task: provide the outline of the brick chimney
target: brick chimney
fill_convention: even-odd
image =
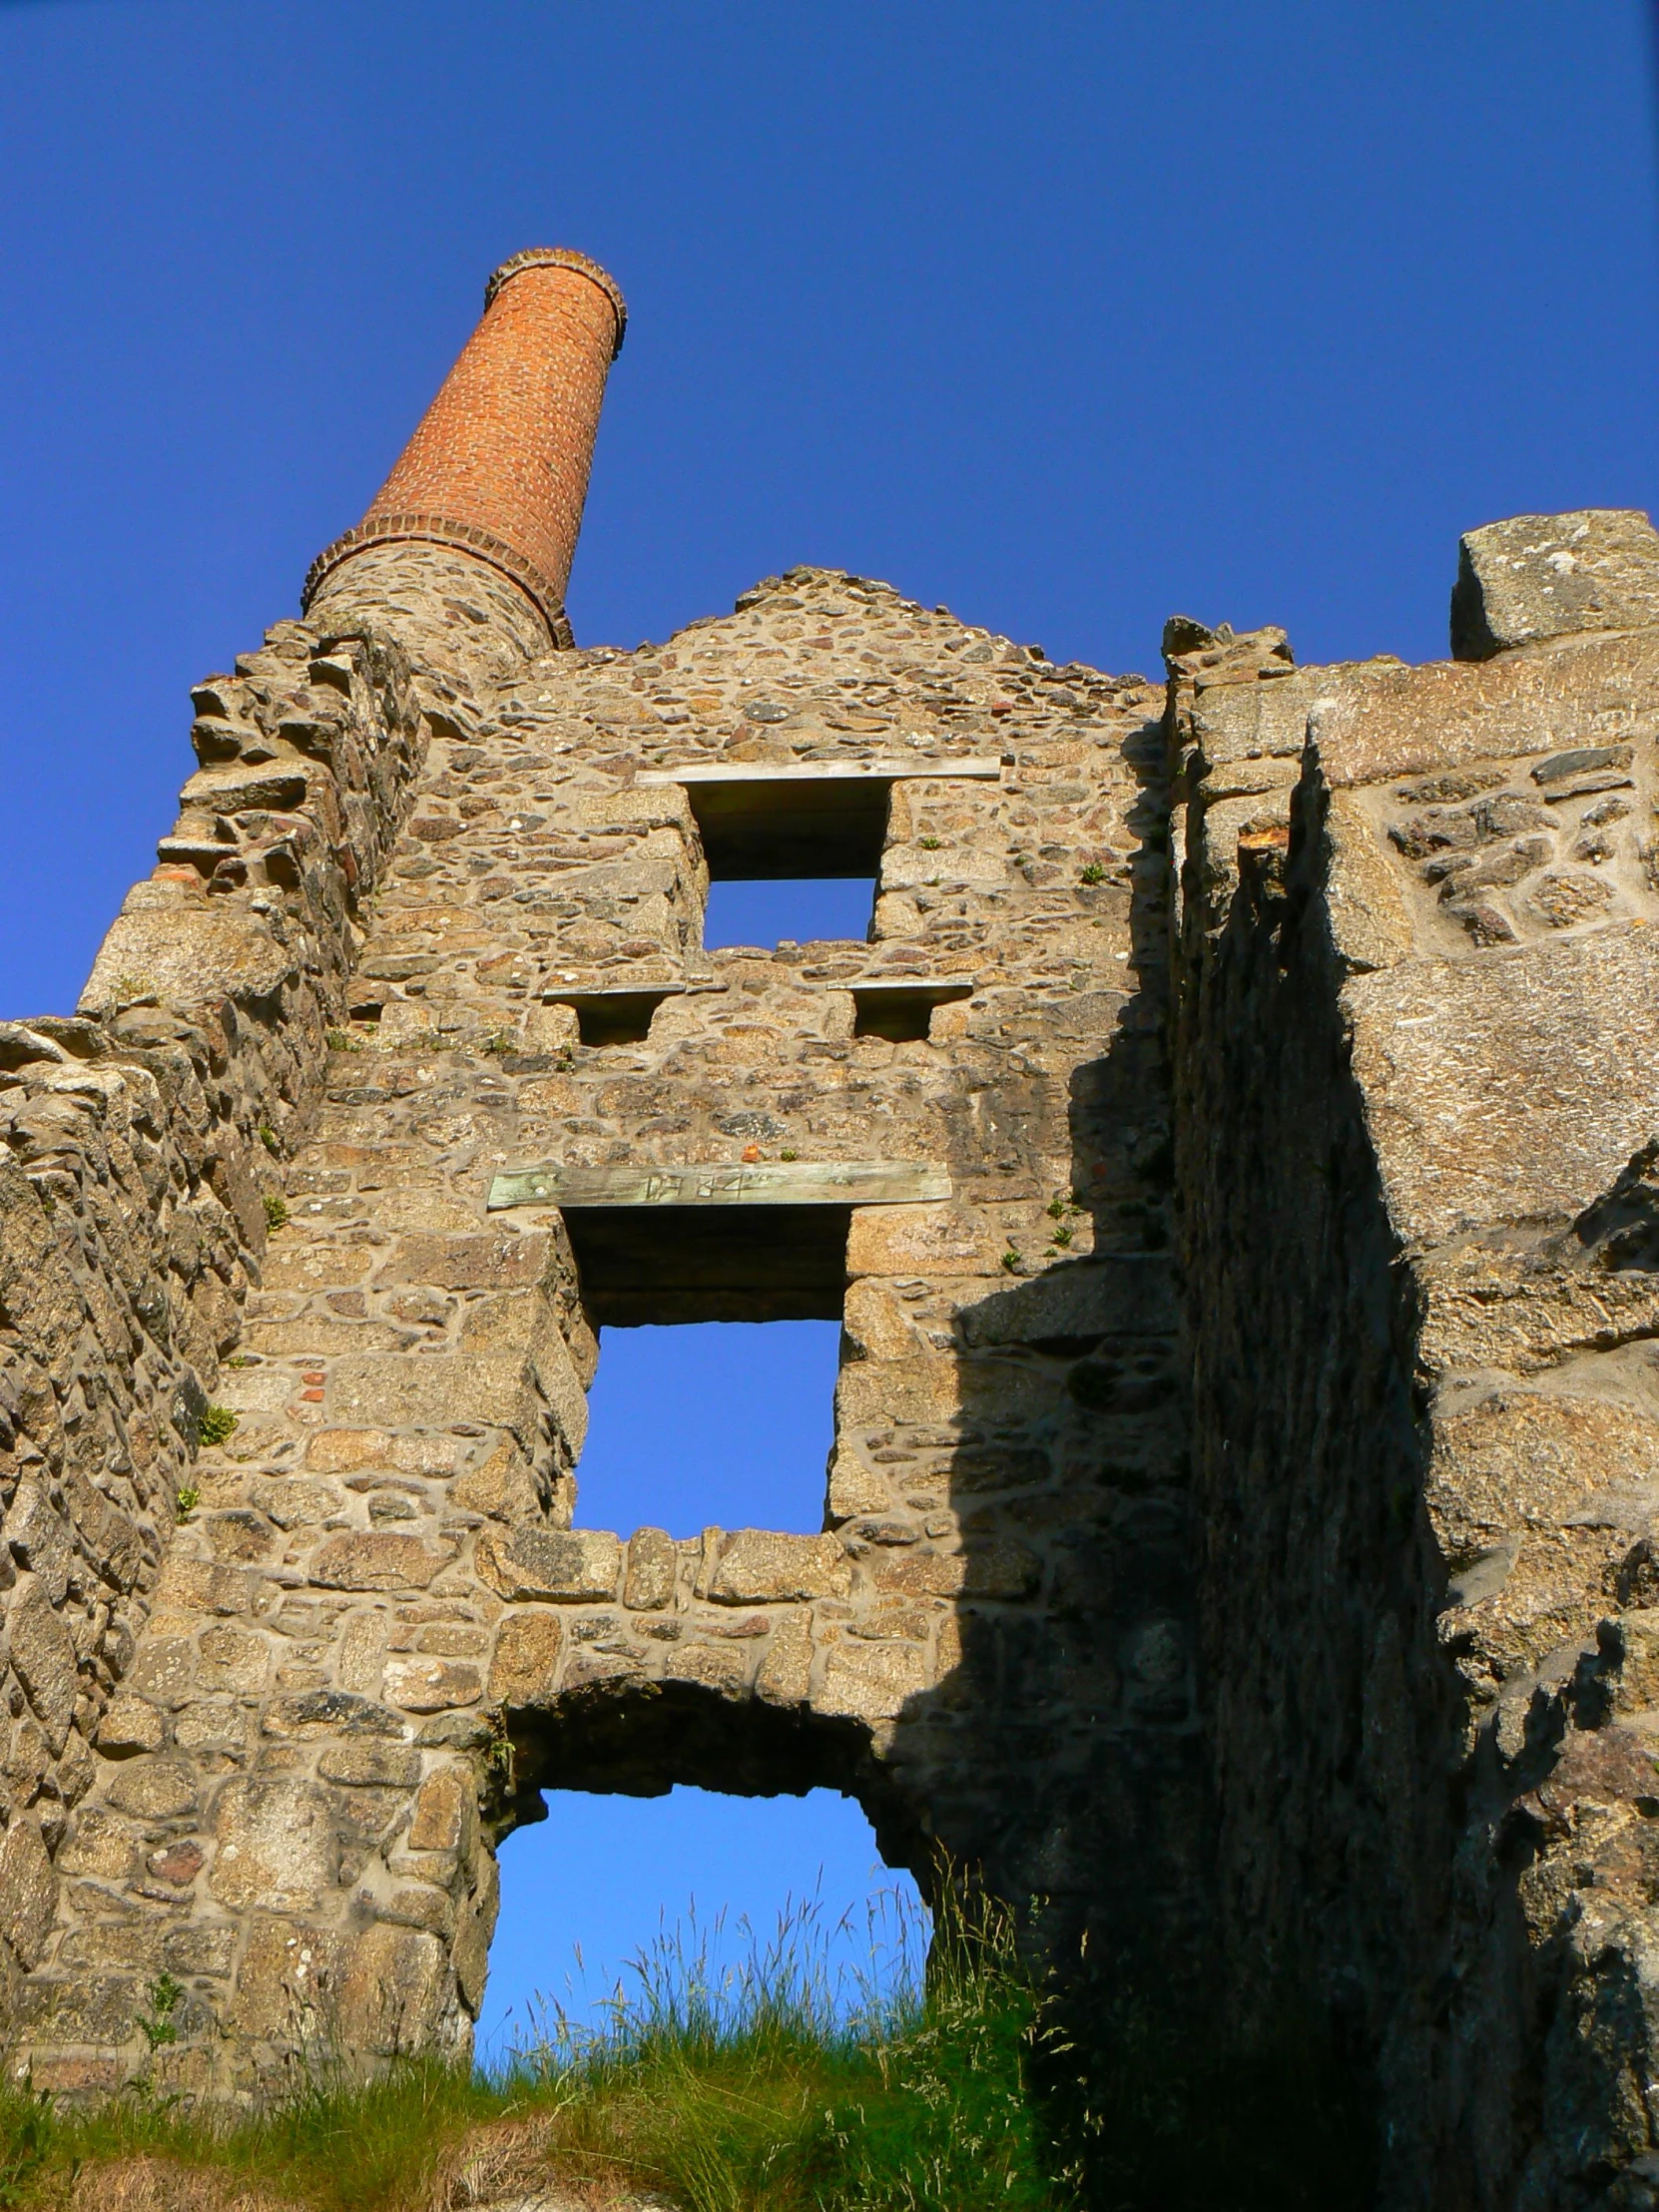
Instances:
[[[622,345],[627,311],[620,290],[604,270],[577,252],[530,248],[501,265],[488,281],[483,316],[361,523],[324,549],[309,569],[301,598],[306,608],[342,566],[371,547],[427,543],[471,556],[507,577],[533,606],[556,645],[572,643],[563,601],[581,520],[608,368]]]

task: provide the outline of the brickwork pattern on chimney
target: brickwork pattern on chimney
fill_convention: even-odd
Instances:
[[[620,292],[605,273],[579,255],[541,248],[512,258],[490,280],[483,317],[363,520],[320,554],[305,582],[305,606],[343,562],[364,549],[402,541],[452,546],[508,576],[537,608],[555,645],[570,643],[562,605],[584,507],[593,448],[609,365],[619,348],[626,317]]]

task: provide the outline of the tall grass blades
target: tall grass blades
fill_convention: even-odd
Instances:
[[[921,1920],[896,1892],[870,1901],[860,1965],[844,1961],[844,1923],[827,1929],[815,1900],[792,1906],[767,1943],[747,1938],[736,1957],[728,1956],[721,1922],[703,1928],[692,1915],[635,1958],[599,2029],[579,2025],[555,2007],[511,2057],[507,2079],[561,2094],[563,2143],[667,2193],[693,2212],[845,2207],[850,2212],[921,2212],[995,2205],[1017,2212],[1049,2205],[1023,2080],[1037,1997],[1017,1958],[1009,1916],[983,1907],[968,1915],[949,1889],[924,1981]]]
[[[282,2102],[239,2122],[137,2093],[88,2114],[63,2113],[17,2089],[0,2096],[0,2206],[167,2212],[171,2202],[211,2212],[454,2212],[561,2188],[596,2208],[624,2198],[704,2212],[1055,2212],[1067,2200],[1046,2182],[1026,2076],[1039,2014],[1038,1991],[1019,1960],[1011,1916],[946,1885],[924,1973],[925,1922],[895,1893],[871,1901],[859,1958],[847,1962],[844,1922],[827,1925],[817,1899],[791,1906],[770,1938],[691,1916],[634,1958],[595,2027],[552,2004],[540,2007],[494,2075],[410,2061],[376,2082],[351,2084],[322,2064]]]

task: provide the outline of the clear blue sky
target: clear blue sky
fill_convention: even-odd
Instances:
[[[186,686],[290,611],[309,556],[360,513],[476,317],[487,270],[526,243],[571,243],[605,261],[631,299],[629,342],[613,378],[570,606],[579,638],[629,644],[715,610],[760,575],[805,560],[869,572],[1065,657],[1152,671],[1166,614],[1287,624],[1300,657],[1441,653],[1457,532],[1506,513],[1659,498],[1659,217],[1648,15],[1638,0],[1284,0],[1058,4],[551,7],[537,0],[0,0],[0,1015],[67,1008],[126,882],[147,869],[188,763]],[[559,1851],[561,1912],[514,1923],[513,1953],[538,1957],[639,1896],[645,1936],[685,1867],[659,1803],[581,1855],[548,1824],[508,1852],[511,1895],[543,1895],[513,1855]],[[765,1915],[769,1884],[812,1877],[763,1808],[702,1808],[733,1898]],[[808,1806],[843,1884],[868,1846]],[[810,1458],[820,1407],[783,1448]]]

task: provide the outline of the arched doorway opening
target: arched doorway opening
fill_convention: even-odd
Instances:
[[[478,2063],[493,2071],[548,2036],[561,2013],[582,2030],[610,2025],[617,2000],[638,2005],[651,1993],[698,1978],[719,1997],[752,1970],[774,1985],[787,1973],[811,1981],[840,2016],[900,1997],[920,1980],[928,1919],[912,1877],[881,1865],[872,1829],[856,1802],[821,1788],[800,1797],[745,1797],[683,1785],[656,1798],[563,1790],[545,1793],[546,1821],[515,1831],[500,1848],[502,1903],[477,2040]]]
[[[917,1873],[926,1874],[923,1842],[876,1772],[857,1726],[684,1682],[649,1682],[618,1675],[566,1693],[547,1706],[508,1713],[512,1786],[493,1816],[502,1894],[476,2047],[481,2064],[497,2067],[554,2025],[558,2007],[577,2022],[598,2026],[619,1979],[637,1991],[628,1963],[667,1940],[669,1971],[705,1945],[704,1963],[722,1970],[782,1939],[797,1949],[790,1962],[837,1985],[844,2007],[894,1992],[919,1973],[928,1925]]]

